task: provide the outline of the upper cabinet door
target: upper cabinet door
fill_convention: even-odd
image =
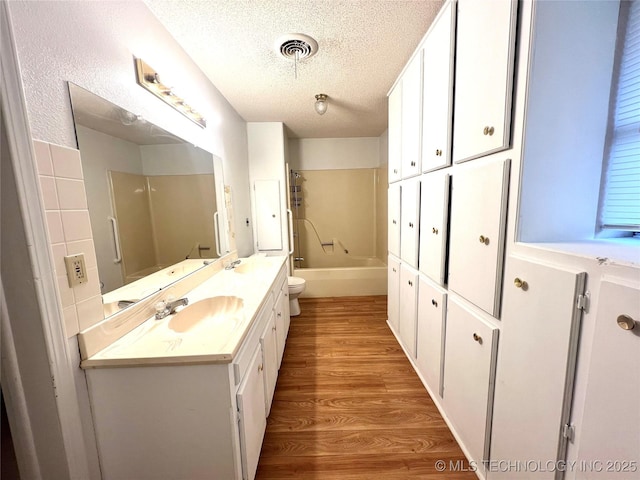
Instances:
[[[402,82],[400,79],[388,97],[388,151],[388,179],[389,183],[402,179],[401,169],[402,149]]]
[[[502,273],[509,169],[510,161],[506,160],[487,163],[479,167],[458,169],[452,177],[449,246],[449,259],[448,284],[449,288],[492,315],[498,316]]]
[[[423,88],[422,92],[423,104],[422,133],[422,169],[425,173],[451,164],[451,135],[453,100],[453,76],[454,54],[455,20],[455,9],[452,3],[448,3],[440,13],[427,36],[424,43],[423,76]]]
[[[400,258],[401,218],[401,190],[399,182],[394,184],[390,184],[388,188],[388,252]]]
[[[422,108],[422,51],[420,49],[408,65],[402,76],[402,101],[401,114],[402,122],[401,127],[402,149],[402,177],[407,178],[421,174],[420,147],[420,143]]]
[[[420,271],[442,286],[445,280],[445,266],[447,239],[449,187],[449,175],[438,172],[434,172],[421,177],[420,238],[419,261]]]
[[[550,266],[516,257],[510,256],[506,264],[501,336],[495,387],[493,424],[490,449],[492,461],[530,462],[563,461],[565,440],[561,434],[563,425],[569,422],[569,412],[573,382],[573,366],[576,360],[578,339],[582,312],[578,307],[577,297],[584,292],[586,273]],[[531,472],[497,471],[489,472],[488,479],[531,479]],[[556,472],[550,471],[538,473],[534,478],[554,480]]]
[[[515,37],[517,2],[513,0],[458,0],[456,51],[453,141],[453,158],[455,162],[465,161],[508,148],[510,144],[511,110],[515,48]]]
[[[401,192],[401,230],[400,234],[401,244],[401,260],[415,268],[418,267],[419,230],[420,186],[420,181],[416,179],[402,181]]]

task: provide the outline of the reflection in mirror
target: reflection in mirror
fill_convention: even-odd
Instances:
[[[220,159],[205,151],[192,145],[135,115],[76,85],[69,83],[77,140],[81,155],[85,185],[106,317],[203,266],[205,259],[217,258],[226,243],[217,233],[224,220],[224,193]],[[216,213],[222,211],[221,220]]]

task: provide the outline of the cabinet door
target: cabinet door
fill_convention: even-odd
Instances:
[[[250,480],[254,479],[258,464],[262,444],[266,427],[264,378],[261,348],[258,346],[243,380],[237,392],[237,401],[239,412],[239,424],[241,451],[241,460],[243,472],[243,478]]]
[[[402,102],[401,113],[402,121],[401,125],[402,151],[402,177],[407,178],[421,174],[420,149],[420,143],[422,108],[422,50],[419,50],[407,66],[402,76]]]
[[[388,252],[398,257],[400,256],[401,226],[401,190],[400,183],[395,183],[388,186]]]
[[[416,268],[418,267],[419,229],[420,184],[419,179],[411,179],[402,182],[401,195],[401,230],[400,234],[401,246],[401,257],[402,261]]]
[[[439,284],[444,286],[445,278],[445,269],[448,227],[449,175],[438,172],[434,172],[421,177],[420,237],[419,260],[420,271]]]
[[[606,468],[588,474],[590,479],[637,480],[640,461],[640,313],[640,285],[612,277],[605,277],[599,287],[593,341],[589,366],[589,380],[586,391],[578,456],[578,460],[588,465],[594,465],[603,460],[620,460],[611,465],[616,473]],[[620,316],[631,317],[635,325],[631,331],[620,328],[618,321],[626,320]]]
[[[285,348],[287,333],[287,329],[285,317],[285,308],[284,301],[288,302],[288,297],[285,297],[283,292],[281,291],[278,295],[275,305],[275,321],[277,345],[277,365],[279,370],[281,364]]]
[[[453,156],[455,163],[479,157],[488,153],[499,151],[509,147],[510,139],[511,108],[515,46],[515,34],[517,2],[513,0],[458,0],[455,72],[455,87],[453,141]]]
[[[498,329],[471,309],[461,304],[459,300],[449,296],[447,304],[447,315],[443,395],[444,407],[451,422],[470,455],[472,460],[479,463],[487,458],[489,444],[495,373],[495,366],[498,338]]]
[[[431,282],[421,275],[419,279],[418,300],[417,337],[416,362],[421,373],[432,393],[442,396],[442,377],[445,330],[446,300],[447,296],[445,290]]]
[[[425,172],[437,169],[451,164],[451,133],[453,110],[453,75],[455,24],[455,9],[452,1],[445,6],[436,19],[427,36],[424,43],[423,76],[423,87],[422,91],[423,105],[421,151],[422,170]]]
[[[274,313],[272,312],[260,340],[262,352],[262,359],[264,367],[264,381],[266,416],[269,415],[277,380],[278,370],[278,363],[277,338],[275,319]]]
[[[402,147],[402,82],[400,79],[388,97],[388,164],[389,168],[388,175],[388,180],[390,183],[402,179],[401,169]]]
[[[399,334],[402,342],[412,358],[416,358],[416,340],[417,318],[418,278],[417,272],[403,264],[400,268],[400,303]]]
[[[256,242],[259,251],[263,251],[282,250],[283,246],[282,242],[279,180],[256,180],[254,184],[254,188],[256,212]]]
[[[488,163],[482,166],[457,171],[452,177],[448,282],[449,288],[492,315],[497,316],[499,310],[503,257],[509,165],[507,161]]]
[[[587,274],[531,262],[513,256],[508,258],[505,270],[505,285],[500,346],[497,368],[491,446],[491,461],[537,461],[542,462],[564,460],[562,425],[567,424],[573,386],[573,376],[582,311],[577,308],[577,296],[583,294]],[[514,479],[532,478],[531,472],[498,471],[489,471],[489,478]],[[535,478],[554,479],[555,471],[537,472]]]
[[[388,260],[388,322],[396,334],[399,330],[400,302],[400,262],[389,255]]]

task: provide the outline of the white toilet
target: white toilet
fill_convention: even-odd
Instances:
[[[304,278],[288,276],[288,286],[290,309],[290,316],[296,316],[301,314],[300,307],[298,299],[299,295],[305,291],[306,286],[306,282]]]

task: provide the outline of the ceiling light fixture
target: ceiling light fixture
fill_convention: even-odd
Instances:
[[[316,96],[315,94],[316,101],[314,106],[315,110],[319,115],[323,115],[326,113],[328,104],[327,103],[327,98],[328,98],[326,94],[317,94]]]
[[[160,79],[160,75],[150,66],[139,58],[135,58],[136,76],[137,83],[201,127],[206,129],[206,119],[185,102],[181,97],[177,95],[173,89],[163,84]]]

